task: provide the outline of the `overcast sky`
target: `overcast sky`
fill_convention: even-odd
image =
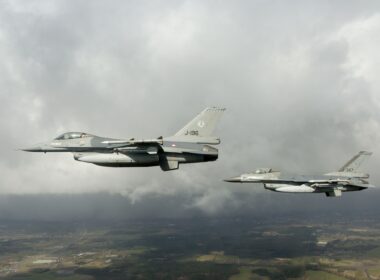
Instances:
[[[271,210],[300,210],[312,204],[315,211],[327,207],[333,211],[353,206],[359,209],[373,205],[380,199],[380,192],[371,190],[345,195],[337,199],[327,199],[322,195],[304,195],[280,194],[267,191],[260,185],[241,185],[224,183],[222,179],[261,167],[271,167],[289,172],[314,173],[336,170],[361,149],[375,152],[363,169],[372,175],[372,183],[380,186],[380,175],[377,171],[380,155],[380,7],[379,1],[195,1],[114,1],[5,0],[0,2],[0,166],[2,213],[17,206],[7,200],[13,194],[23,195],[17,202],[27,205],[28,201],[51,194],[60,194],[73,205],[89,198],[86,205],[97,204],[93,197],[97,192],[107,197],[101,210],[114,203],[125,204],[149,216],[158,214],[160,208],[151,205],[165,205],[164,213],[181,213],[189,209],[210,215],[239,211]],[[97,135],[119,138],[170,136],[207,106],[222,106],[228,108],[215,133],[222,139],[218,161],[204,164],[182,165],[178,171],[162,172],[159,167],[111,169],[74,161],[71,154],[29,154],[14,150],[51,139],[65,131],[83,131]],[[34,209],[25,207],[25,213]],[[117,212],[113,206],[111,213]]]

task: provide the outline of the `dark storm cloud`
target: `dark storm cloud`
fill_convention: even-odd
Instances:
[[[108,192],[125,198],[147,215],[161,212],[149,205],[169,201],[167,209],[162,212],[191,213],[200,209],[208,214],[248,211],[283,208],[300,209],[314,201],[318,205],[332,207],[331,202],[318,195],[308,198],[265,193],[261,186],[239,186],[226,184],[221,179],[259,167],[268,166],[287,171],[314,172],[336,170],[357,151],[367,149],[376,152],[367,167],[375,184],[380,184],[376,168],[379,157],[379,82],[377,77],[379,61],[377,34],[380,30],[380,6],[377,2],[318,1],[237,1],[93,1],[27,1],[3,1],[0,5],[0,135],[2,140],[0,164],[1,193],[34,194],[75,193]],[[183,166],[178,171],[163,173],[159,168],[131,169],[108,169],[76,162],[68,155],[54,155],[24,154],[13,149],[49,139],[64,131],[77,130],[112,137],[152,137],[174,133],[203,108],[211,105],[226,106],[228,110],[217,130],[222,139],[219,161],[212,163]],[[339,205],[351,201],[352,197],[344,195]]]

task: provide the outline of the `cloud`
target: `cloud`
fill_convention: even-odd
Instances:
[[[380,178],[376,171],[379,150],[379,82],[377,78],[380,17],[379,5],[368,2],[312,2],[296,1],[291,3],[256,1],[251,2],[207,1],[151,1],[128,2],[77,1],[75,5],[66,1],[36,1],[5,1],[0,4],[0,123],[1,148],[0,169],[2,194],[76,194],[104,192],[121,194],[133,204],[148,208],[153,199],[175,200],[171,206],[176,211],[196,208],[210,215],[221,213],[238,211],[240,205],[248,205],[231,184],[223,183],[222,179],[260,167],[270,167],[291,172],[323,172],[337,169],[357,151],[367,149],[376,152],[366,168],[371,173],[373,184],[379,184]],[[181,166],[178,171],[164,173],[158,168],[110,169],[77,162],[68,154],[41,155],[16,152],[16,148],[47,140],[65,131],[83,131],[109,137],[153,137],[172,134],[205,107],[212,105],[226,106],[228,109],[216,132],[222,137],[218,162]],[[262,208],[272,208],[281,200],[289,201],[289,207],[293,207],[294,196],[283,196],[253,187],[255,191],[249,197],[253,202],[257,196],[265,193],[267,203]]]

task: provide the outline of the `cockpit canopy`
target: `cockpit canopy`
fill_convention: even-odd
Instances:
[[[80,138],[90,137],[93,136],[93,135],[81,132],[67,132],[55,138],[54,140],[64,140]]]
[[[255,174],[260,174],[271,173],[272,171],[272,169],[270,168],[260,168],[254,171]]]

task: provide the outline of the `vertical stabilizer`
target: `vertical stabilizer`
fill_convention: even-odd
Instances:
[[[185,126],[174,135],[177,136],[194,136],[207,137],[211,136],[218,122],[222,115],[225,110],[225,108],[209,107],[204,110],[192,120]]]
[[[346,163],[344,166],[339,169],[339,172],[353,172],[351,173],[357,172],[357,171],[360,166],[372,153],[370,152],[365,151],[361,151]]]

